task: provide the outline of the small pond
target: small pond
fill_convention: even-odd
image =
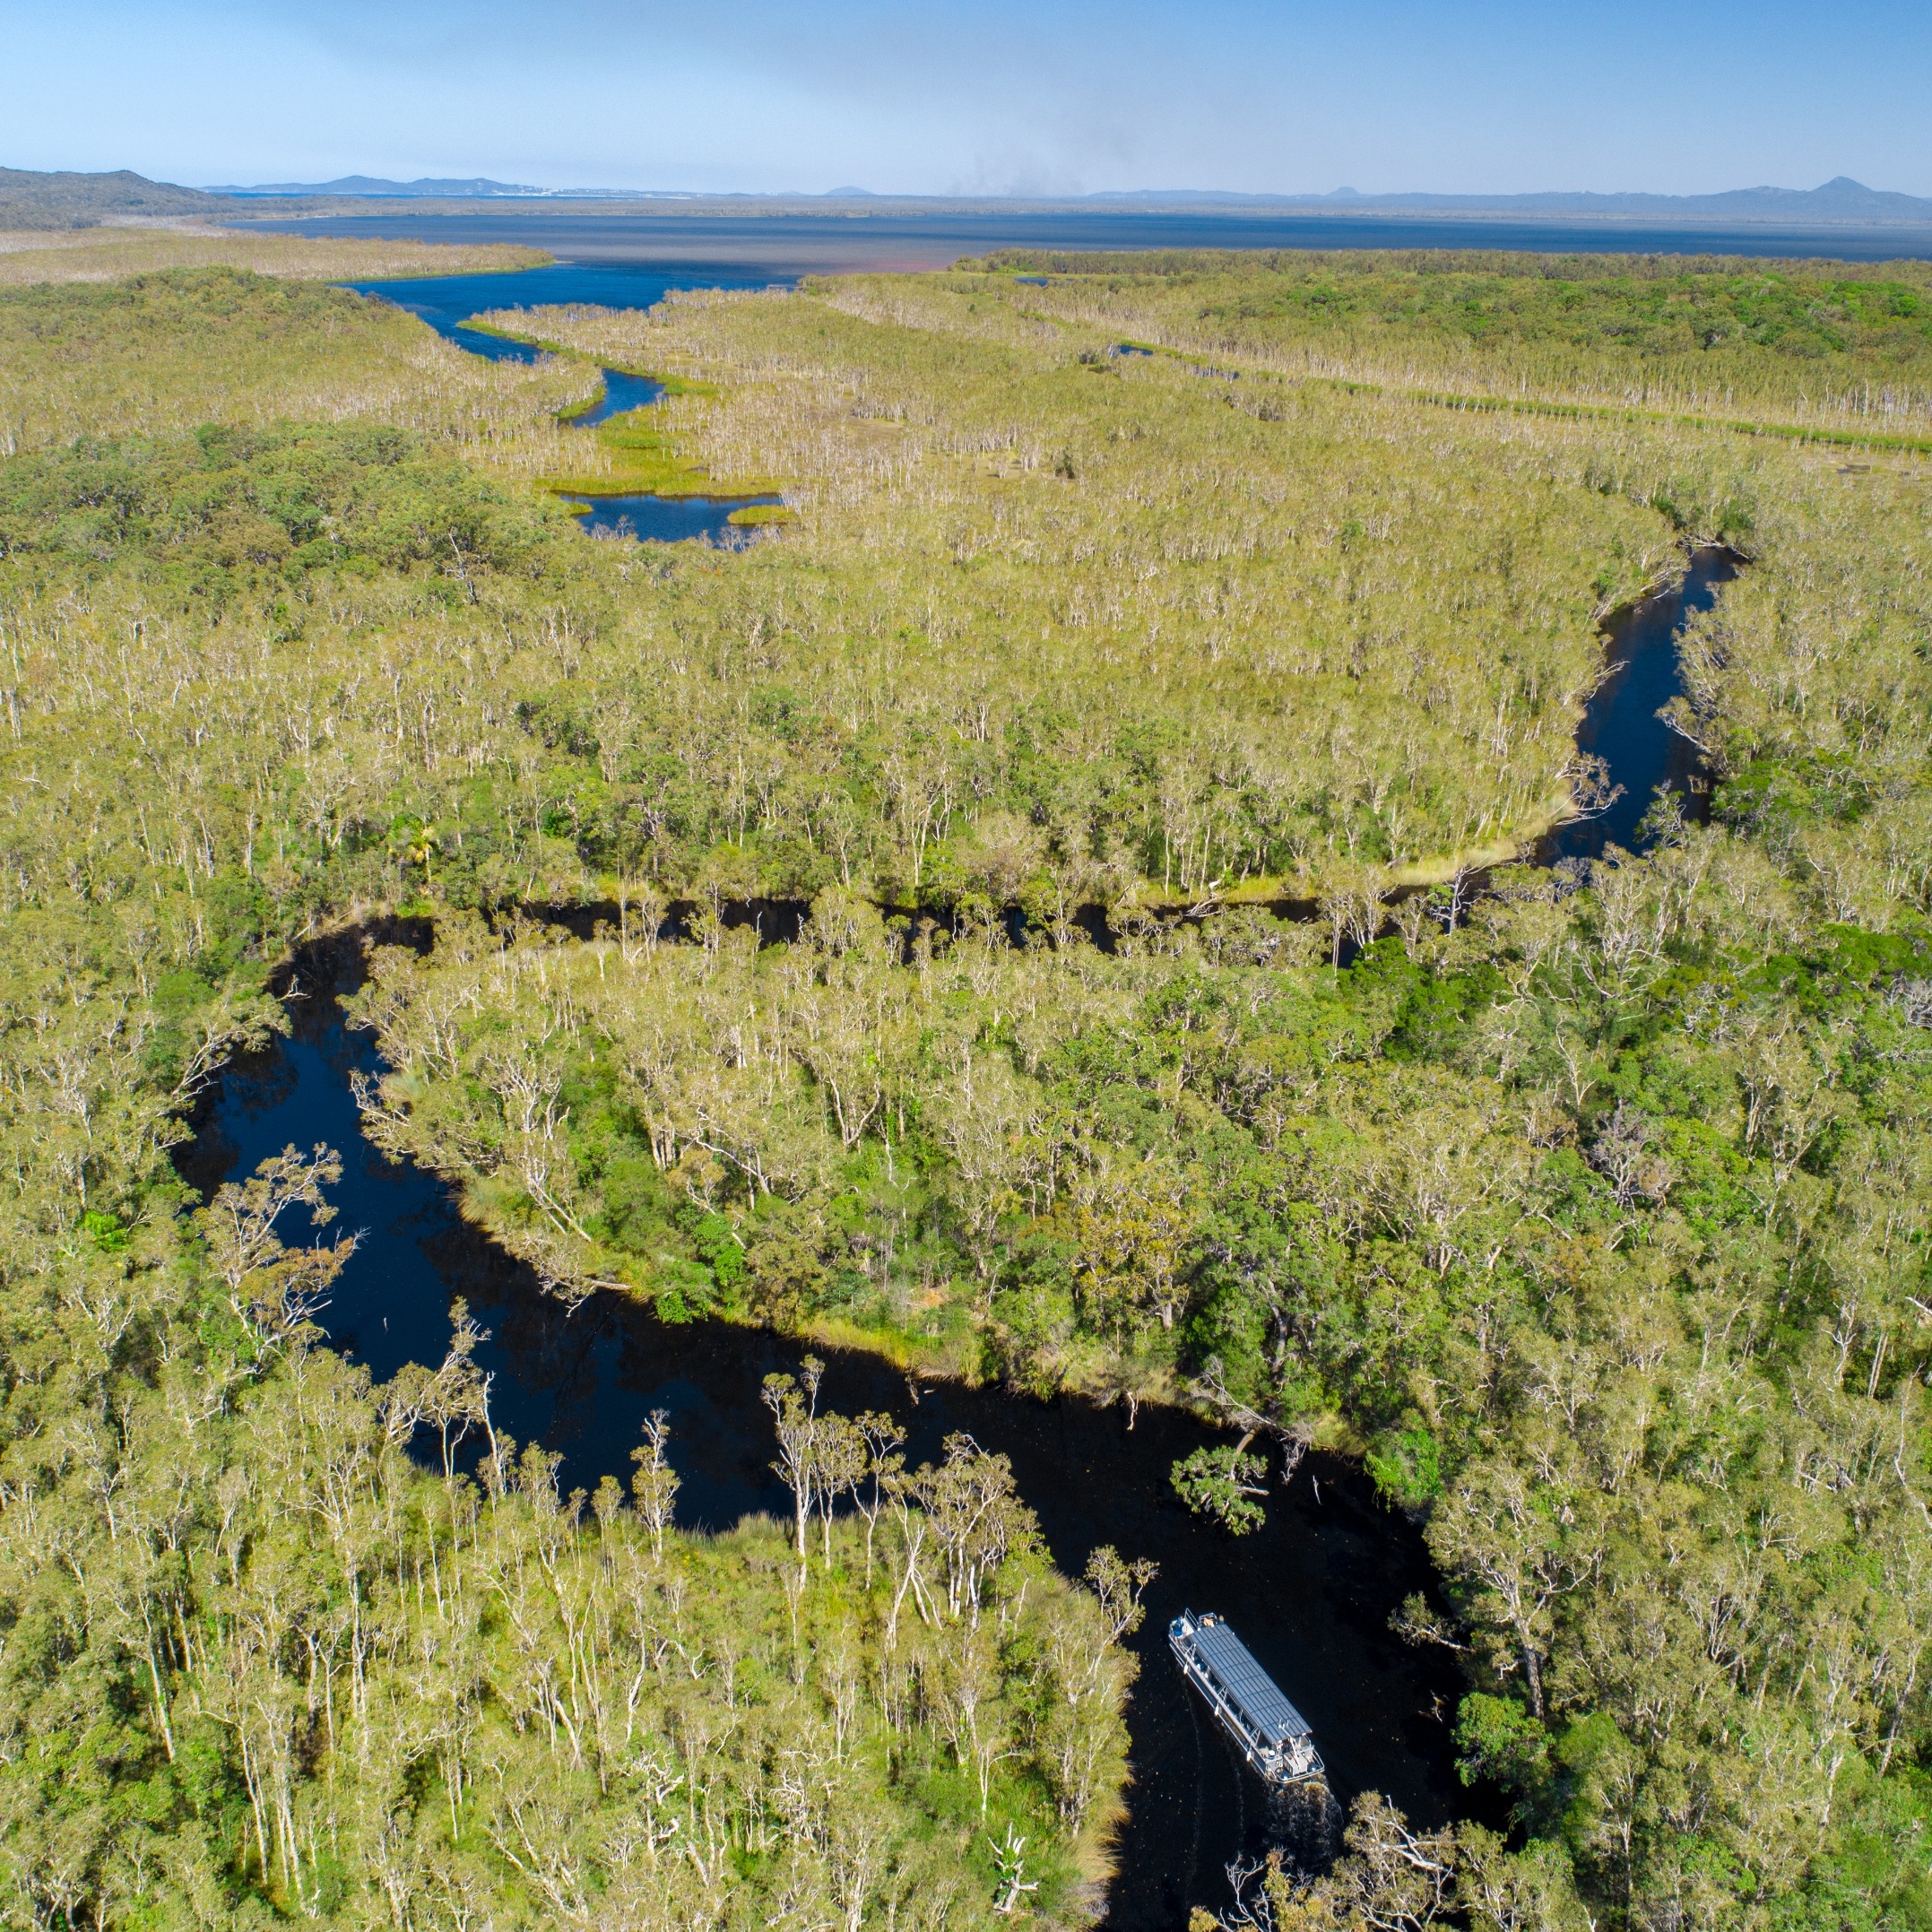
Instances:
[[[665,542],[701,540],[721,548],[743,549],[755,540],[756,530],[731,523],[732,515],[741,508],[777,505],[783,500],[775,495],[742,498],[671,497],[645,494],[565,498],[586,531],[594,535]]]

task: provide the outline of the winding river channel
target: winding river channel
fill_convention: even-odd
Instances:
[[[539,344],[468,327],[468,319],[495,310],[550,306],[639,308],[653,307],[675,290],[695,288],[761,288],[781,283],[787,278],[762,272],[621,262],[559,262],[542,268],[487,274],[363,282],[343,285],[404,308],[457,346],[491,360],[531,362],[545,352]],[[733,498],[572,493],[565,498],[586,534],[663,542],[698,541],[722,548],[744,548],[753,534],[732,521],[738,510],[780,503],[777,495]],[[585,429],[662,400],[665,387],[649,377],[605,368],[602,395],[568,420],[573,427]]]
[[[488,273],[369,281],[342,284],[362,294],[378,297],[409,311],[457,345],[491,360],[533,361],[544,351],[535,344],[464,327],[467,319],[495,310],[546,307],[594,307],[622,309],[648,308],[680,290],[762,288],[788,282],[793,278],[760,268],[680,264],[675,261],[561,261],[542,267]]]
[[[1159,1564],[1138,1643],[1143,1669],[1130,1708],[1132,1771],[1106,1923],[1122,1932],[1175,1926],[1191,1903],[1224,1899],[1223,1867],[1266,1841],[1261,1793],[1186,1690],[1164,1643],[1166,1623],[1184,1606],[1222,1612],[1313,1724],[1339,1801],[1376,1788],[1424,1824],[1484,1804],[1456,1780],[1451,1729],[1460,1684],[1447,1656],[1408,1648],[1389,1631],[1391,1612],[1432,1580],[1427,1554],[1415,1526],[1381,1503],[1360,1468],[1317,1454],[1270,1500],[1266,1528],[1239,1542],[1189,1514],[1171,1490],[1170,1467],[1197,1445],[1226,1436],[1172,1410],[1105,1408],[1067,1396],[1045,1402],[993,1389],[911,1381],[878,1357],[832,1356],[825,1399],[838,1410],[890,1409],[909,1430],[911,1460],[937,1457],[942,1436],[959,1428],[1009,1458],[1057,1564],[1076,1574],[1100,1543]],[[408,1361],[437,1365],[450,1342],[449,1303],[460,1295],[491,1333],[477,1359],[491,1375],[495,1426],[562,1453],[566,1488],[627,1474],[644,1417],[654,1408],[671,1412],[680,1524],[721,1530],[752,1511],[785,1512],[760,1379],[798,1366],[803,1346],[768,1332],[710,1323],[667,1326],[639,1304],[602,1293],[570,1311],[458,1214],[445,1183],[407,1163],[392,1163],[362,1138],[351,1077],[379,1067],[373,1040],[345,1027],[339,1000],[360,980],[362,934],[308,946],[284,970],[290,1037],[230,1065],[181,1162],[186,1177],[205,1193],[288,1145],[331,1144],[344,1156],[337,1224],[364,1235],[321,1319],[332,1342],[382,1381]],[[1611,629],[1612,674],[1592,700],[1579,742],[1607,758],[1626,793],[1606,816],[1554,836],[1541,858],[1592,857],[1610,840],[1628,846],[1657,783],[1694,789],[1690,752],[1655,714],[1677,688],[1676,629],[1730,572],[1722,556],[1702,554],[1681,591],[1639,606]],[[427,944],[423,922],[381,936]]]
[[[1444,1820],[1459,1798],[1449,1733],[1459,1687],[1443,1653],[1417,1653],[1389,1633],[1390,1613],[1432,1573],[1420,1536],[1381,1505],[1357,1468],[1315,1455],[1270,1503],[1266,1528],[1237,1543],[1186,1512],[1168,1481],[1172,1462],[1219,1434],[1183,1414],[1142,1408],[1131,1429],[1125,1410],[936,1382],[915,1384],[879,1357],[819,1350],[830,1356],[824,1399],[841,1412],[888,1408],[908,1428],[911,1460],[938,1460],[942,1436],[959,1428],[1009,1457],[1057,1564],[1076,1574],[1100,1543],[1160,1564],[1139,1639],[1143,1671],[1131,1707],[1133,1772],[1107,1924],[1136,1931],[1183,1923],[1188,1903],[1221,1893],[1221,1867],[1265,1839],[1262,1796],[1187,1693],[1165,1646],[1165,1624],[1185,1606],[1218,1608],[1291,1694],[1316,1729],[1339,1798],[1380,1788],[1418,1819]],[[565,1488],[628,1475],[643,1418],[654,1408],[671,1411],[681,1526],[723,1529],[751,1511],[784,1514],[790,1501],[769,1468],[775,1449],[759,1393],[764,1374],[799,1367],[804,1346],[766,1331],[715,1324],[665,1325],[638,1303],[601,1293],[570,1313],[525,1269],[460,1217],[443,1183],[408,1164],[393,1164],[362,1138],[350,1078],[379,1063],[369,1036],[345,1028],[337,998],[360,978],[360,948],[354,937],[300,955],[290,978],[291,1037],[231,1067],[183,1169],[205,1191],[288,1146],[327,1142],[344,1155],[337,1227],[364,1234],[321,1319],[333,1343],[383,1380],[406,1362],[439,1363],[450,1342],[449,1301],[461,1295],[492,1335],[476,1358],[490,1375],[494,1426],[563,1453]]]
[[[1728,550],[1714,548],[1697,550],[1681,584],[1623,612],[1607,627],[1608,674],[1589,702],[1576,735],[1579,750],[1603,758],[1621,793],[1602,815],[1562,826],[1540,842],[1535,857],[1543,864],[1597,857],[1611,844],[1631,851],[1640,845],[1639,827],[1660,786],[1678,795],[1686,818],[1702,820],[1709,808],[1696,748],[1659,717],[1660,710],[1684,690],[1676,638],[1686,619],[1712,606],[1720,587],[1737,575],[1738,560]]]

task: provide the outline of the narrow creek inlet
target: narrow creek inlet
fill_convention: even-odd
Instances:
[[[1539,843],[1535,857],[1539,864],[1599,857],[1610,844],[1632,851],[1640,846],[1639,828],[1660,785],[1679,796],[1688,819],[1703,819],[1708,807],[1697,749],[1659,715],[1664,706],[1684,691],[1676,637],[1688,616],[1711,609],[1721,585],[1737,576],[1740,562],[1728,550],[1707,547],[1694,553],[1682,583],[1622,612],[1606,637],[1609,673],[1589,701],[1577,733],[1578,749],[1604,759],[1621,793],[1604,813],[1559,827]]]
[[[585,409],[568,419],[571,426],[579,429],[592,428],[614,417],[657,403],[666,392],[663,385],[651,377],[604,368],[602,371],[604,386],[603,394]]]
[[[660,261],[647,262],[613,261],[559,261],[541,267],[482,273],[351,282],[342,285],[405,308],[455,344],[490,360],[533,361],[545,351],[538,345],[462,326],[468,318],[498,309],[578,306],[623,309],[649,308],[674,291],[693,289],[753,289],[789,283],[791,277],[760,268]]]
[[[784,499],[776,494],[732,498],[685,495],[569,492],[562,496],[585,531],[591,535],[668,542],[697,540],[721,548],[743,549],[755,540],[755,531],[736,522],[738,512],[754,507],[779,506]],[[571,427],[583,429],[658,403],[667,393],[663,385],[650,377],[607,368],[601,370],[604,393],[585,410],[568,419]]]
[[[559,262],[545,267],[499,273],[353,282],[343,286],[403,308],[455,345],[490,360],[532,362],[546,352],[540,344],[467,327],[468,318],[496,309],[517,309],[556,305],[628,309],[650,308],[678,290],[695,288],[742,289],[780,285],[784,277],[697,266],[683,271],[675,264]],[[737,511],[781,503],[775,494],[736,498],[573,492],[563,498],[587,534],[664,543],[696,541],[727,549],[745,549],[755,532],[732,523]],[[661,401],[665,386],[646,376],[603,368],[603,394],[567,420],[572,428],[585,430]]]

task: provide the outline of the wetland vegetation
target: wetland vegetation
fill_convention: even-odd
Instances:
[[[461,1317],[444,1367],[379,1384],[317,1344],[309,1318],[342,1257],[332,1226],[294,1237],[334,1157],[299,1150],[203,1205],[168,1157],[223,1059],[283,1024],[269,976],[299,939],[391,912],[431,921],[429,949],[376,948],[357,1007],[389,1070],[365,1089],[368,1133],[449,1178],[472,1217],[567,1296],[602,1283],[656,1307],[873,1347],[932,1372],[1200,1409],[1228,1428],[1175,1485],[1235,1537],[1314,1446],[1354,1456],[1426,1536],[1439,1581],[1399,1622],[1464,1673],[1452,1727],[1478,1822],[1422,1830],[1365,1793],[1330,1870],[1272,1869],[1202,1912],[1287,1926],[1874,1928],[1927,1923],[1932,992],[1926,341],[1919,270],[1402,258],[1038,261],[495,318],[556,346],[533,364],[468,359],[408,316],[303,277],[204,264],[87,282],[52,248],[44,280],[0,291],[0,749],[10,799],[0,870],[1,1856],[22,1924],[980,1924],[1011,1906],[1062,1920],[1100,1870],[1120,1776],[1132,1574],[1053,1575],[1005,1477],[972,1449],[870,1488],[862,1436],[772,1391],[800,1522],[687,1536],[648,1439],[634,1490],[559,1497],[547,1453],[489,1443]],[[1574,744],[1612,611],[1721,543],[1745,566],[1686,626],[1678,723],[1708,763],[1710,822],[1652,811],[1642,850],[1546,871],[1507,862],[1613,783]],[[781,483],[791,521],[744,553],[583,542],[554,486],[617,488],[651,464],[717,496]],[[650,420],[567,427],[607,366],[667,383]],[[776,897],[811,907],[775,945],[733,909]],[[969,1494],[989,1540],[946,1555]]]
[[[1745,420],[1763,409],[1768,429],[1814,424],[1924,441],[1932,392],[1932,273],[1924,263],[1754,262],[1721,257],[1254,252],[1242,256],[1204,252],[1056,256],[1011,250],[984,264],[1027,277],[1050,294],[1033,299],[1046,314],[1089,321],[1114,314],[1145,330],[1151,342],[1192,349],[1207,343],[1306,370],[1399,385],[1437,384],[1549,405],[1563,399]]]

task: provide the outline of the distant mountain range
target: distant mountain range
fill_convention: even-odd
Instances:
[[[1409,193],[1365,195],[1347,186],[1321,195],[1269,195],[1209,190],[1110,191],[1072,197],[1027,197],[1091,206],[1290,208],[1302,211],[1581,217],[1610,221],[1763,222],[1800,225],[1932,223],[1932,200],[1872,189],[1845,176],[1807,191],[1763,186],[1700,195],[1672,195],[1641,193],[1550,192],[1494,195]],[[932,203],[944,200],[1001,201],[1018,197],[885,196],[859,186],[840,186],[819,195],[712,195],[623,189],[548,189],[490,180],[426,178],[405,183],[355,175],[325,183],[219,186],[206,192],[222,196],[473,199],[477,198],[627,199],[728,202],[791,200]]]
[[[857,202],[883,215],[903,209],[1047,207],[1281,210],[1305,212],[1581,219],[1613,227],[1626,221],[1654,226],[1932,226],[1932,200],[1871,188],[1843,176],[1808,191],[1763,186],[1702,195],[1550,192],[1521,195],[1362,194],[1346,187],[1321,195],[1261,195],[1207,190],[1111,191],[1076,197],[884,196],[857,186],[842,186],[824,195],[708,195],[688,192],[600,188],[549,189],[481,178],[420,179],[405,183],[357,174],[324,183],[278,183],[200,190],[147,179],[126,169],[112,173],[44,172],[0,169],[0,229],[64,228],[125,219],[232,218],[237,199],[286,203],[397,199],[456,201],[485,199],[633,201],[734,207]]]
[[[484,178],[425,178],[408,182],[357,175],[322,183],[211,186],[205,193],[225,198],[291,198],[312,197],[387,199],[611,199],[624,200],[693,199],[689,195],[625,188],[551,188],[504,183]]]
[[[530,186],[507,184],[485,178],[420,178],[407,183],[355,174],[324,183],[285,183],[248,186],[212,186],[205,191],[208,195],[227,197],[272,196],[276,197],[339,196],[380,198],[421,198],[453,199],[545,196],[553,192]]]
[[[1270,195],[1177,190],[1097,194],[1084,198],[1092,204],[1274,206],[1356,212],[1590,217],[1614,220],[1770,222],[1814,225],[1849,223],[1932,223],[1932,200],[1870,188],[1848,177],[1839,177],[1812,190],[1761,186],[1700,195],[1672,195],[1642,193],[1547,192],[1492,195],[1403,193],[1365,195],[1347,186],[1322,195]]]

